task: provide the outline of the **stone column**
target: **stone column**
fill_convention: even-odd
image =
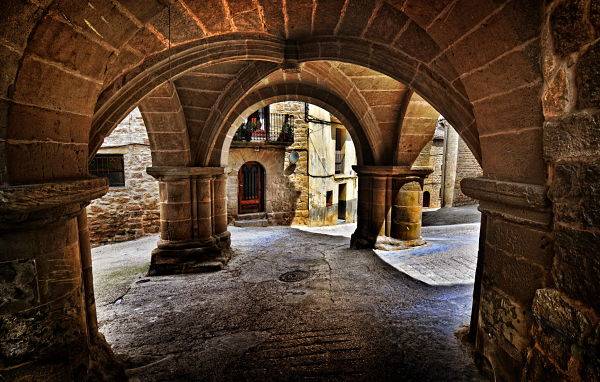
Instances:
[[[55,381],[99,379],[114,380],[125,380],[124,371],[116,362],[108,346],[97,330],[89,241],[85,208],[89,201],[103,195],[108,189],[105,179],[91,178],[87,179],[19,186],[8,186],[0,188],[0,324],[0,375],[7,380],[44,380]]]
[[[149,275],[190,273],[220,270],[228,262],[229,236],[227,226],[224,167],[168,167],[149,167],[146,172],[159,180],[160,206],[161,210],[160,238],[157,248],[153,251]]]
[[[224,249],[229,249],[231,241],[230,238],[230,233],[227,228],[227,175],[223,173],[223,174],[214,175],[212,179],[212,195],[213,193],[212,206],[213,228],[214,236],[218,246]]]
[[[393,249],[404,248],[424,244],[421,236],[422,189],[425,177],[434,170],[428,167],[378,166],[354,166],[359,181],[357,219],[357,229],[352,236],[351,243],[352,248],[372,248]]]
[[[485,217],[482,227],[479,255],[484,257],[478,260],[476,281],[473,308],[477,318],[471,321],[478,327],[469,331],[476,336],[476,348],[489,362],[497,380],[517,380],[531,354],[532,346],[531,334],[533,321],[533,303],[536,292],[553,284],[551,273],[553,258],[551,231],[552,217],[545,186],[501,181],[482,177],[462,179],[461,184],[463,193],[479,201],[479,208]]]
[[[442,207],[452,207],[453,203],[456,178],[457,165],[459,141],[459,134],[450,126],[448,124],[446,130],[444,155],[443,176],[443,184]]]

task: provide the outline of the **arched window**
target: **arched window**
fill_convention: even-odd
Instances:
[[[430,207],[430,192],[428,191],[424,191],[423,194],[423,207],[428,208],[426,207]]]

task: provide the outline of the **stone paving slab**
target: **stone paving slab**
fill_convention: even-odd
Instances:
[[[430,287],[409,277],[388,264],[371,250],[349,250],[349,237],[353,226],[331,228],[319,233],[287,227],[231,228],[234,257],[222,272],[173,276],[146,277],[138,270],[149,261],[149,251],[155,244],[156,237],[94,250],[94,267],[96,290],[105,290],[106,300],[97,306],[100,330],[126,365],[132,381],[394,381],[483,381],[468,351],[454,334],[469,322],[472,288],[466,285]],[[466,231],[455,225],[454,230],[426,233],[432,239],[453,239],[460,242]],[[281,275],[298,270],[308,272],[308,277],[295,282],[282,282]],[[111,289],[128,281],[128,289],[116,300]]]
[[[478,247],[479,223],[472,223],[447,226],[423,227],[423,237],[427,243],[423,246],[400,251],[375,251],[380,258],[402,272],[415,279],[432,286],[445,286],[469,284],[474,283]]]

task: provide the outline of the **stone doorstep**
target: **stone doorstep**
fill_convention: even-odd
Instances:
[[[237,221],[242,220],[252,220],[265,219],[267,218],[267,214],[263,212],[259,212],[261,213],[255,213],[239,214],[235,220]]]
[[[244,220],[236,221],[234,222],[234,226],[242,228],[249,227],[265,227],[269,226],[269,223],[267,219],[254,219],[252,220]]]

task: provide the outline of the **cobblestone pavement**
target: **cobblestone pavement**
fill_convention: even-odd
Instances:
[[[369,250],[349,250],[346,232],[352,232],[352,225],[344,225],[325,233],[310,232],[293,227],[231,228],[235,255],[225,270],[217,273],[149,278],[142,275],[157,237],[93,249],[100,329],[127,365],[132,380],[149,381],[232,381],[245,380],[260,381],[279,380],[302,381],[367,381],[390,380],[415,381],[465,381],[482,380],[468,351],[454,334],[469,321],[472,285],[429,286],[400,272]],[[285,276],[293,282],[282,282],[279,277],[290,271],[304,271]],[[439,234],[440,246],[445,236]]]

